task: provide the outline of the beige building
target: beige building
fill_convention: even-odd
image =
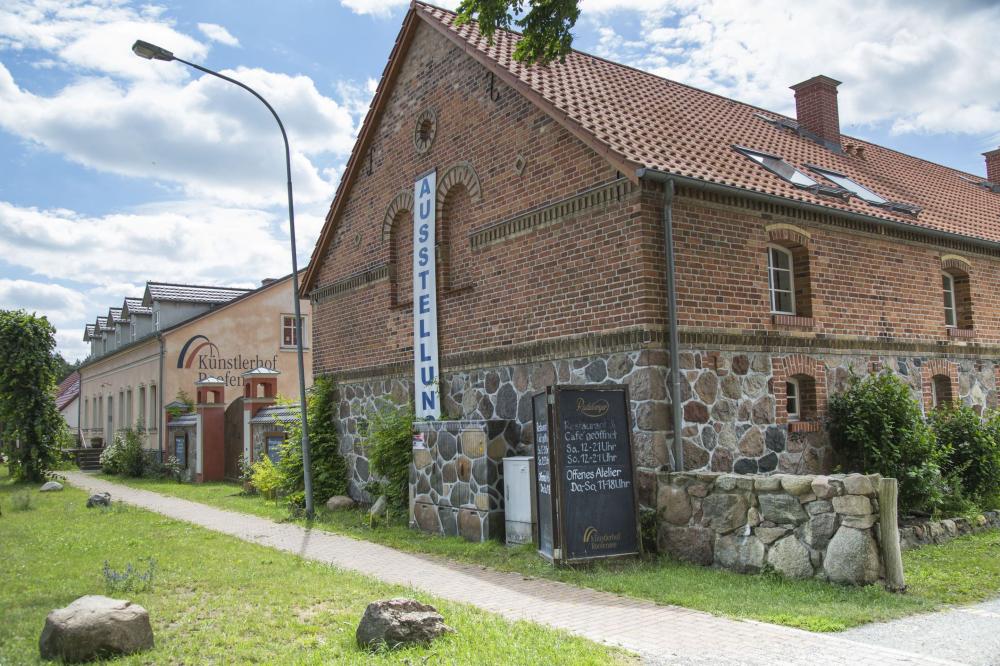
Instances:
[[[291,399],[299,396],[291,276],[277,280],[265,280],[260,288],[252,290],[148,282],[142,298],[127,298],[86,326],[84,340],[91,342],[92,352],[80,369],[81,434],[86,446],[104,446],[119,429],[134,425],[142,432],[147,450],[169,451],[165,425],[165,406],[185,396],[194,401],[196,382],[212,377],[222,378],[228,418],[243,420],[242,405],[234,405],[243,395],[243,373],[258,368],[277,371],[277,393]],[[304,314],[306,386],[311,385],[310,323],[308,315]],[[300,300],[301,312],[309,313],[309,301]]]

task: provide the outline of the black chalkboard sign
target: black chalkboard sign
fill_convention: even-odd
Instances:
[[[550,446],[548,391],[533,395],[532,399],[534,426],[536,487],[537,525],[538,534],[536,540],[540,554],[550,560],[554,559],[555,540],[556,536],[553,494],[552,487],[552,472]]]
[[[627,387],[620,385],[596,386],[554,386],[546,393],[533,396],[539,541],[539,552],[555,562],[576,562],[604,558],[636,555],[640,552],[636,490],[634,485],[631,446],[631,428]]]

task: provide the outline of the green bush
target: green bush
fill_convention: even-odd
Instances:
[[[907,384],[894,374],[882,373],[861,378],[852,377],[848,389],[830,399],[829,408],[831,442],[842,457],[845,469],[852,472],[877,473],[898,479],[899,485],[899,511],[904,514],[915,512],[931,513],[943,503],[946,489],[940,466],[948,459],[949,451],[937,443],[933,431],[924,420],[919,405],[913,397]]]
[[[100,461],[104,473],[138,478],[146,475],[152,469],[152,463],[143,448],[141,435],[134,428],[127,428],[117,432],[111,444],[101,453]]]
[[[278,467],[274,464],[268,456],[264,456],[251,465],[250,479],[253,486],[262,496],[268,499],[277,499],[279,489],[283,486],[284,478]]]
[[[380,480],[369,483],[367,490],[373,494],[385,496],[389,511],[404,514],[408,512],[409,494],[409,467],[412,455],[412,431],[414,416],[409,407],[386,405],[368,413],[368,438],[366,447],[373,476]]]
[[[938,442],[949,453],[942,464],[942,473],[949,479],[954,479],[955,493],[983,508],[996,502],[1000,484],[1000,417],[995,411],[984,420],[968,405],[953,404],[937,410],[929,416],[929,422]]]
[[[336,430],[335,397],[336,385],[330,378],[318,377],[307,394],[307,407],[312,474],[313,497],[315,502],[324,503],[333,495],[347,495],[348,483],[346,462],[339,450],[339,441]],[[281,449],[281,457],[278,465],[282,478],[281,490],[294,507],[304,506],[304,482],[301,443],[301,422],[296,419],[283,424],[287,433],[286,439]]]

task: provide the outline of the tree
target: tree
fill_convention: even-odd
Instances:
[[[457,24],[461,25],[478,16],[479,30],[492,45],[495,30],[511,30],[512,23],[521,28],[523,36],[515,48],[514,55],[515,60],[529,64],[537,63],[544,65],[556,59],[563,61],[571,49],[572,43],[571,31],[579,15],[578,0],[462,0],[459,6]],[[523,12],[525,5],[529,6],[527,13]]]
[[[42,481],[55,462],[59,445],[65,435],[65,424],[55,405],[55,388],[58,369],[53,353],[55,346],[55,329],[45,317],[39,317],[21,310],[9,311],[0,311],[0,392],[0,427],[11,474],[15,479],[35,482]]]
[[[72,362],[67,361],[62,354],[58,352],[54,354],[54,362],[56,365],[56,384],[60,383],[80,367],[81,363],[79,360]]]

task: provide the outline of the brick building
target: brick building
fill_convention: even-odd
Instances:
[[[548,67],[527,67],[511,59],[518,36],[500,31],[490,46],[472,24],[456,28],[453,13],[416,3],[407,14],[302,285],[313,304],[314,373],[334,375],[340,386],[340,428],[357,495],[369,474],[358,432],[364,410],[385,394],[401,402],[413,394],[413,185],[417,176],[436,169],[437,301],[443,412],[449,418],[515,420],[525,449],[531,445],[530,394],[552,383],[624,382],[630,386],[636,464],[645,468],[682,462],[683,468],[749,472],[822,472],[836,465],[822,423],[828,396],[845,385],[850,374],[886,368],[903,375],[928,409],[937,401],[960,399],[979,408],[996,404],[1000,372],[1000,150],[987,153],[987,180],[839,134],[836,81],[822,75],[793,86],[798,118],[792,119],[578,52]],[[667,229],[673,230],[677,346],[670,349]],[[670,353],[677,353],[681,442],[674,446]]]

